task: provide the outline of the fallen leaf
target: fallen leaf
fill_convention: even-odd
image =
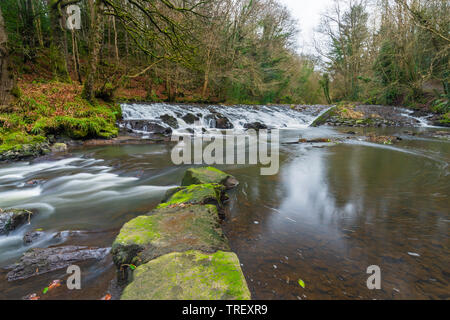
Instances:
[[[24,298],[26,300],[39,300],[40,298],[36,293],[32,293],[34,294],[31,294]]]
[[[52,290],[53,289],[61,286],[61,280],[53,280],[48,287],[48,290]]]
[[[100,299],[103,300],[111,300],[111,298],[112,298],[110,294],[106,294],[103,298]]]
[[[298,280],[299,285],[303,288],[305,288],[305,284],[303,280],[301,279]]]

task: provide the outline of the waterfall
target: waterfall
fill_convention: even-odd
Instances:
[[[328,107],[319,105],[311,106],[291,106],[282,105],[260,106],[238,105],[231,106],[215,105],[204,105],[206,106],[181,104],[152,103],[146,104],[135,103],[131,104],[122,104],[123,121],[121,126],[137,133],[146,133],[155,132],[156,128],[161,131],[160,127],[167,128],[174,133],[183,133],[187,132],[194,133],[202,132],[202,130],[227,129],[243,130],[254,124],[272,129],[292,129],[308,127],[315,119],[328,109]]]

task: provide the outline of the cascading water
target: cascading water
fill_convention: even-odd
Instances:
[[[6,235],[0,235],[0,268],[6,260],[19,257],[23,252],[31,247],[46,247],[57,243],[64,242],[64,234],[57,239],[55,235],[64,230],[60,230],[61,220],[68,229],[76,230],[81,227],[91,229],[102,228],[102,220],[107,217],[111,219],[111,214],[117,209],[125,211],[129,209],[129,205],[123,207],[123,201],[132,199],[136,204],[148,202],[149,198],[159,199],[169,187],[153,185],[143,179],[133,176],[125,176],[110,172],[114,169],[102,160],[77,157],[71,157],[56,161],[37,163],[30,163],[24,162],[5,166],[0,168],[0,208],[4,209],[15,208],[28,209],[38,213],[31,221],[31,224],[26,224]],[[45,236],[31,245],[24,245],[23,240],[25,234],[37,226],[45,230]]]
[[[400,110],[401,114],[402,115],[408,118],[414,119],[417,123],[419,127],[432,128],[436,128],[436,126],[430,125],[428,119],[432,117],[433,115],[434,114],[430,114],[426,116],[418,117],[414,116],[414,111],[412,110],[401,108],[397,108]]]
[[[129,123],[135,120],[142,120],[154,122],[164,127],[170,127],[173,133],[197,132],[201,132],[206,129],[244,129],[249,125],[257,123],[262,124],[268,128],[273,129],[295,129],[308,127],[315,119],[329,108],[325,106],[305,106],[292,108],[288,106],[257,106],[239,105],[226,107],[218,105],[201,106],[195,105],[183,105],[159,103],[152,104],[122,104],[122,111],[124,122],[122,126],[138,133],[145,133],[152,132],[152,126],[144,125],[138,129]],[[222,127],[218,126],[217,118],[225,119],[226,125]],[[169,123],[162,121],[163,117],[175,119],[174,123]]]

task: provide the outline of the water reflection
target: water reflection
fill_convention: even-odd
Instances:
[[[285,151],[283,164],[279,176],[267,178],[261,176],[256,179],[248,169],[245,176],[237,169],[234,174],[244,178],[242,189],[233,199],[233,208],[226,228],[233,247],[237,250],[254,297],[261,299],[339,299],[344,298],[361,299],[422,298],[445,299],[450,298],[448,267],[449,263],[448,236],[449,201],[448,192],[450,185],[447,169],[442,160],[423,156],[420,149],[413,152],[360,144],[341,144],[325,149],[297,146]],[[382,272],[382,291],[369,291],[366,286],[367,275],[366,270],[369,265],[380,265]],[[443,143],[441,157],[445,159],[448,155],[448,144]],[[305,280],[306,288],[300,288],[297,279]]]

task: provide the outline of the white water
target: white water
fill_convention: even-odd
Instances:
[[[0,265],[6,260],[17,257],[31,246],[23,245],[23,237],[25,233],[39,227],[45,228],[46,236],[34,243],[31,247],[44,247],[55,244],[54,235],[63,228],[70,230],[87,227],[92,229],[101,228],[107,218],[109,226],[115,224],[114,215],[119,210],[126,212],[126,208],[131,208],[130,202],[137,204],[154,199],[159,199],[170,186],[164,186],[150,185],[136,177],[124,176],[111,172],[113,168],[107,165],[99,165],[104,160],[86,159],[78,157],[73,157],[66,159],[32,164],[27,162],[10,164],[0,168],[0,209],[15,208],[28,209],[38,213],[31,220],[31,224],[26,224],[6,235],[0,236]],[[64,236],[57,241],[64,242]]]
[[[293,110],[288,106],[249,106],[245,105],[227,106],[216,105],[204,106],[183,105],[159,103],[151,104],[123,104],[122,107],[123,120],[152,120],[164,126],[167,126],[160,120],[160,116],[169,115],[177,119],[179,129],[172,128],[174,133],[183,133],[187,129],[192,129],[196,132],[201,132],[202,128],[212,129],[213,125],[207,117],[215,112],[219,113],[228,118],[233,125],[235,129],[243,129],[246,123],[260,122],[271,128],[284,129],[282,128],[294,129],[307,127],[319,116],[329,108],[325,106],[305,106],[302,111]],[[188,113],[194,114],[201,119],[195,124],[188,124],[181,118]]]
[[[428,119],[434,115],[431,114],[426,116],[420,117],[416,117],[412,115],[414,112],[414,111],[407,109],[405,109],[401,108],[401,114],[406,117],[409,118],[416,120],[418,123],[419,127],[432,128],[439,128],[436,126],[430,125]]]

